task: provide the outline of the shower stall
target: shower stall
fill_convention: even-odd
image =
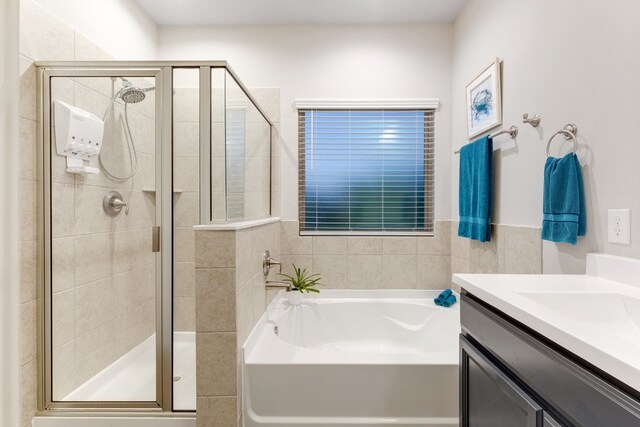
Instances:
[[[271,216],[272,123],[226,62],[150,62],[38,63],[43,168],[42,187],[43,218],[41,337],[41,410],[175,412],[196,410],[195,358],[195,288],[194,225],[264,218]]]

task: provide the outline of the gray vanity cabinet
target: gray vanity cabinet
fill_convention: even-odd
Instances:
[[[465,421],[462,425],[489,427],[503,427],[519,426],[534,427],[539,426],[543,415],[543,409],[524,391],[510,379],[484,355],[463,336],[461,336],[461,369],[463,378],[461,391],[462,395],[461,403]]]
[[[463,427],[549,427],[572,426],[640,427],[640,393],[612,379],[607,380],[595,368],[553,343],[547,341],[516,321],[462,290],[461,303],[460,368],[460,422]]]

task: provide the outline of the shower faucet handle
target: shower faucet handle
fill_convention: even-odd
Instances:
[[[117,199],[112,200],[111,205],[113,208],[119,211],[124,207],[125,213],[125,215],[128,215],[129,211],[129,207],[127,203],[120,199],[116,198]]]
[[[122,211],[123,207],[125,211],[125,215],[128,215],[129,211],[129,207],[127,203],[123,199],[122,195],[116,191],[111,191],[104,196],[103,203],[103,209],[107,215],[112,216],[116,216]]]

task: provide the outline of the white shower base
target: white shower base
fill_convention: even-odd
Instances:
[[[156,401],[156,342],[154,334],[73,391],[62,400],[64,401]],[[175,332],[174,337],[174,379],[174,410],[194,410],[196,406],[195,349],[195,332]]]

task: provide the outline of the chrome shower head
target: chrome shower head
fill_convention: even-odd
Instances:
[[[146,96],[144,92],[140,88],[133,86],[130,86],[123,88],[120,94],[120,98],[126,103],[138,103],[144,100]]]

